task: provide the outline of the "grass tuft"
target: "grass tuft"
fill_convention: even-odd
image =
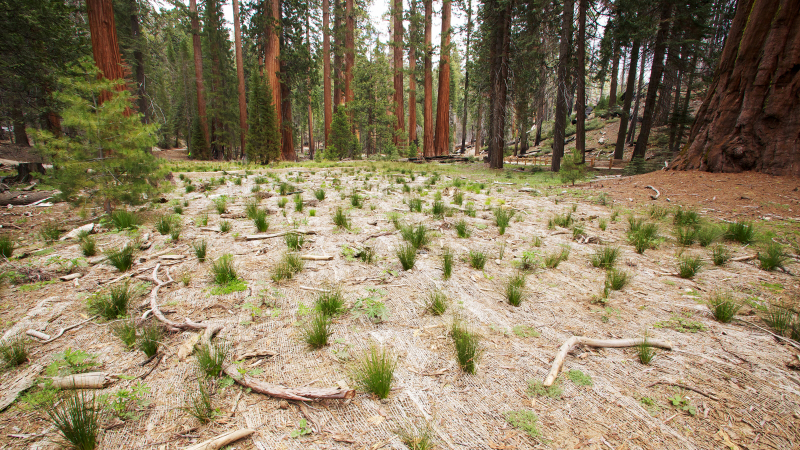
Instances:
[[[694,243],[697,238],[697,229],[691,227],[687,227],[679,226],[675,228],[675,238],[679,245],[684,246],[690,246]]]
[[[607,270],[613,268],[614,265],[619,256],[620,252],[619,248],[606,246],[598,249],[592,256],[591,260],[593,267],[602,268]]]
[[[397,359],[393,356],[384,348],[380,349],[373,345],[355,366],[353,377],[364,390],[373,394],[379,398],[387,398],[391,390],[391,386],[393,379],[393,374],[397,364]]]
[[[292,279],[295,275],[303,270],[303,262],[299,254],[295,253],[287,252],[273,269],[272,277],[273,281],[278,281]]]
[[[91,297],[88,302],[89,311],[93,314],[99,315],[106,320],[113,320],[127,315],[128,306],[133,292],[127,280],[124,284],[117,284],[111,287],[107,295],[98,294]]]
[[[299,251],[305,242],[305,238],[302,234],[296,233],[287,233],[284,237],[285,242],[290,252],[291,251]]]
[[[480,336],[469,327],[462,319],[454,318],[450,333],[453,341],[456,358],[460,368],[465,372],[473,374],[476,372],[478,360],[481,354],[480,341]]]
[[[260,232],[265,232],[269,229],[270,223],[267,219],[267,213],[263,209],[257,208],[253,215],[252,219],[256,228]]]
[[[337,207],[333,217],[333,222],[338,228],[343,229],[349,230],[351,227],[351,223],[350,219],[345,211],[341,207]]]
[[[218,342],[212,342],[212,343],[200,345],[197,349],[196,354],[196,363],[200,371],[208,378],[213,378],[218,377],[222,374],[224,367],[224,363],[229,352],[229,346]]]
[[[708,300],[707,304],[712,314],[717,321],[724,323],[729,323],[735,316],[742,307],[742,304],[735,301],[731,293],[719,291],[713,293]]]
[[[426,304],[426,310],[432,314],[436,316],[440,316],[445,312],[449,304],[449,299],[445,293],[437,289],[430,292],[427,297]]]
[[[507,280],[505,288],[505,296],[509,304],[516,307],[520,306],[523,300],[524,295],[525,277],[524,273],[518,273]]]
[[[712,248],[712,258],[714,265],[719,266],[726,264],[730,257],[730,253],[728,249],[722,244],[718,244]]]
[[[95,401],[95,395],[84,391],[70,393],[58,404],[47,411],[49,418],[62,437],[66,441],[77,450],[94,450],[98,445],[98,435],[100,431],[99,423],[101,408]]]
[[[152,323],[142,328],[141,333],[138,339],[137,344],[138,348],[144,352],[147,357],[153,357],[158,351],[163,333],[162,328],[156,323]]]
[[[698,228],[696,232],[696,238],[698,242],[702,247],[706,247],[710,245],[720,238],[723,235],[724,231],[715,225],[709,225]]]
[[[330,316],[320,311],[311,316],[303,325],[302,330],[304,340],[311,348],[318,349],[328,345],[328,338],[332,333],[331,329],[332,325]]]
[[[630,277],[628,273],[624,271],[615,269],[612,269],[607,272],[606,281],[606,285],[608,289],[613,290],[620,290],[624,288],[630,281]]]
[[[233,262],[233,256],[230,254],[223,254],[220,258],[213,262],[210,269],[213,280],[214,283],[221,286],[227,285],[238,280],[238,277]]]
[[[699,256],[692,257],[690,256],[682,256],[679,262],[678,273],[680,277],[688,279],[694,277],[699,270],[703,264]]]
[[[193,243],[192,246],[194,250],[196,256],[199,262],[205,262],[207,251],[207,243],[205,240],[201,240],[201,241]]]
[[[198,420],[202,424],[206,424],[215,418],[218,413],[213,406],[210,395],[206,386],[206,382],[199,380],[198,383],[198,388],[190,399],[191,399],[183,409]]]
[[[649,365],[655,355],[655,351],[648,341],[647,335],[645,336],[642,342],[636,346],[637,350],[638,357],[641,363],[645,365]]]
[[[454,227],[456,231],[459,238],[469,238],[471,235],[471,231],[469,230],[467,222],[463,219],[460,219],[455,225]]]
[[[111,220],[112,224],[116,229],[121,231],[123,230],[136,228],[136,227],[140,222],[139,217],[134,213],[129,211],[123,210],[116,210],[111,213]]]
[[[452,270],[454,263],[454,253],[449,247],[445,247],[442,254],[443,272],[443,279],[449,279],[452,275]]]
[[[738,242],[742,244],[751,244],[755,239],[755,230],[754,225],[750,222],[737,222],[729,223],[724,235],[726,240]]]
[[[91,257],[96,255],[97,251],[96,242],[95,238],[90,235],[86,232],[83,232],[78,236],[82,253],[85,257]],[[2,253],[1,249],[0,253]]]
[[[318,189],[314,191],[315,198],[319,201],[323,201],[325,198],[325,191],[322,189]]]
[[[136,344],[138,338],[136,325],[133,317],[129,317],[124,320],[118,322],[112,325],[112,332],[129,348],[133,348]]]
[[[775,242],[771,242],[767,246],[764,252],[758,252],[758,258],[760,263],[760,267],[764,270],[768,271],[772,271],[778,268],[784,269],[784,265],[788,259],[788,256],[785,252],[783,246]]]
[[[567,260],[569,256],[570,251],[569,247],[563,247],[559,250],[545,255],[544,259],[544,263],[545,267],[553,269],[558,267],[560,263]]]
[[[335,287],[320,293],[316,301],[316,309],[322,314],[330,317],[338,315],[344,312],[345,306],[345,299],[340,287]]]
[[[9,235],[0,235],[0,256],[7,258],[11,257],[13,253],[14,245]]]
[[[484,269],[487,258],[485,252],[478,250],[469,250],[469,259],[471,267],[480,270]]]
[[[400,261],[402,268],[406,271],[410,270],[414,267],[417,253],[417,249],[413,245],[409,244],[399,245],[396,254]]]
[[[401,234],[404,240],[411,244],[415,249],[419,249],[425,246],[429,243],[430,239],[427,228],[424,224],[420,224],[415,228],[412,226],[401,226]]]
[[[494,213],[495,223],[499,230],[499,235],[504,235],[506,229],[509,225],[514,215],[514,210],[506,209],[499,207],[494,209]]]
[[[134,260],[134,249],[133,245],[129,244],[118,250],[111,250],[106,252],[106,256],[109,263],[121,272],[125,272],[131,268]]]
[[[29,356],[27,339],[24,336],[18,335],[17,336],[11,337],[0,343],[0,356],[6,368],[10,368],[18,366],[26,362]]]

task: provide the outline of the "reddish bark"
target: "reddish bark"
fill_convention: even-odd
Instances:
[[[435,155],[449,155],[450,121],[450,33],[451,11],[451,0],[443,0],[441,39],[439,70],[439,79],[437,101],[437,108],[436,129],[434,139]]]
[[[110,80],[123,79],[124,77],[115,24],[112,0],[86,0],[91,39],[92,49],[95,63],[104,77]],[[100,103],[111,98],[112,94],[104,91],[99,97]],[[123,82],[114,87],[118,92],[126,89]]]
[[[472,2],[469,0],[467,13],[468,13],[466,48],[464,96],[464,104],[462,118],[462,134],[461,153],[463,154],[466,150],[466,129],[468,114],[468,104],[469,82],[469,67],[470,45],[472,26]]]
[[[696,169],[714,172],[739,172],[751,170],[776,175],[800,176],[800,64],[800,2],[789,0],[740,0],[721,56],[717,73],[692,127],[687,144],[672,164],[672,168],[683,170]]]
[[[324,133],[325,145],[327,146],[332,120],[331,89],[330,45],[329,18],[329,0],[322,0],[323,24],[323,93],[324,97],[323,101],[324,105]]]
[[[614,155],[614,159],[622,159],[624,154],[625,139],[627,130],[628,122],[636,77],[636,68],[639,56],[640,44],[638,39],[633,42],[631,50],[631,56],[625,96],[623,106],[623,115],[620,120],[618,133]]]
[[[344,88],[344,103],[348,104],[353,101],[354,95],[352,87],[354,62],[354,26],[355,20],[353,8],[353,0],[345,0],[346,7],[345,12],[346,29],[345,34],[345,65]],[[349,111],[351,121],[353,112]]]
[[[338,110],[339,105],[344,101],[343,92],[342,53],[342,13],[341,0],[334,0],[334,76],[334,107],[334,111]]]
[[[579,0],[579,6],[577,48],[578,57],[577,60],[577,103],[576,112],[577,116],[576,133],[576,149],[581,155],[581,163],[585,162],[585,118],[586,104],[585,81],[585,45],[586,9],[587,7],[586,0]]]
[[[243,60],[241,36],[239,9],[238,0],[232,0],[233,6],[235,43],[235,47],[238,83],[238,94],[240,121],[240,153],[244,153],[247,129],[247,109],[245,93],[245,84],[243,66]]]
[[[424,157],[430,157],[435,156],[434,143],[432,104],[432,47],[431,43],[432,35],[432,0],[424,0],[425,14],[425,29],[424,33],[425,45],[424,68],[425,73],[424,84],[424,99],[423,122],[424,126],[423,135],[423,153]]]
[[[265,0],[268,2],[267,7],[268,21],[265,32],[265,44],[264,73],[268,81],[272,91],[273,96],[272,103],[276,110],[278,129],[282,130],[281,122],[282,116],[281,112],[282,108],[281,98],[284,90],[281,85],[281,81],[279,77],[280,67],[280,37],[278,32],[281,17],[280,12],[280,0]]]
[[[196,0],[190,0],[190,8],[189,8],[192,32],[194,60],[197,101],[198,113],[201,126],[205,141],[205,149],[209,148],[210,137],[206,111],[205,92],[203,76],[202,56],[199,21]],[[207,155],[194,155],[197,157],[207,157]]]
[[[409,73],[409,117],[408,140],[409,144],[416,142],[417,138],[416,128],[417,124],[416,107],[416,55],[415,42],[413,38],[416,32],[415,22],[416,18],[416,0],[411,0],[411,15],[412,19],[409,25],[409,34],[410,38],[409,47],[408,63]]]
[[[394,98],[395,110],[394,112],[396,120],[395,125],[395,130],[393,142],[398,149],[404,146],[405,141],[402,135],[404,131],[405,125],[403,85],[403,26],[402,22],[403,4],[402,0],[394,0],[393,9],[394,24],[393,29],[393,47],[394,83]]]

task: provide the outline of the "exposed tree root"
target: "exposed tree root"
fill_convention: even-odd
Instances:
[[[663,385],[672,386],[687,390],[692,391],[711,399],[715,401],[719,401],[719,399],[715,396],[707,393],[696,388],[677,383],[673,383],[664,381],[661,381],[650,384],[648,387],[652,387],[658,385]]]
[[[224,433],[213,438],[191,446],[184,449],[185,450],[216,450],[224,447],[234,442],[251,435],[256,431],[246,428],[237,430]]]
[[[53,337],[45,339],[39,343],[44,344],[54,341],[63,335],[67,331],[77,327],[86,323],[98,317],[97,315],[83,321],[77,323],[65,328],[61,328],[57,334]],[[27,335],[38,338],[42,338],[43,336],[47,336],[46,334],[39,332],[35,330],[30,329],[26,331]]]
[[[158,278],[158,271],[161,266],[160,263],[155,266],[152,277],[156,285],[153,289],[150,296],[150,307],[153,314],[159,321],[166,325],[169,330],[173,331],[193,329],[194,330],[207,329],[208,325],[201,323],[197,323],[188,318],[182,323],[172,321],[166,318],[160,310],[158,306],[158,299],[157,295],[160,288],[163,286],[173,283],[174,281],[170,275],[168,269],[166,272],[167,280],[162,282]]]

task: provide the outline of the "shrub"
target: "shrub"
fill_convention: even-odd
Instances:
[[[143,327],[137,343],[139,349],[143,351],[147,357],[153,357],[158,351],[163,332],[160,326],[156,323],[152,323],[144,327]]]
[[[409,244],[400,245],[396,253],[402,267],[406,271],[411,270],[415,265],[417,249],[413,245]]]
[[[712,314],[717,321],[724,323],[729,323],[743,306],[734,300],[732,295],[728,292],[723,292],[719,291],[712,294],[708,300],[707,304]]]
[[[106,252],[106,257],[110,264],[116,268],[121,272],[125,272],[130,269],[133,264],[134,254],[134,246],[129,244],[118,250],[110,250]]]
[[[520,306],[523,300],[525,280],[524,274],[518,274],[513,276],[507,280],[505,290],[505,295],[508,302],[513,306]]]
[[[196,353],[196,362],[199,369],[206,377],[217,377],[222,374],[225,360],[229,351],[229,346],[221,343],[206,343],[198,347]]]
[[[331,321],[329,316],[321,312],[319,312],[312,315],[304,324],[302,330],[305,342],[311,347],[315,349],[321,348],[327,345],[329,336],[332,334],[331,328],[332,326]]]
[[[390,354],[384,347],[380,349],[373,345],[360,360],[356,365],[354,371],[353,376],[357,382],[365,391],[369,392],[382,399],[387,398],[391,390],[391,386],[393,379],[393,374],[397,364],[397,359]]]
[[[207,242],[204,240],[200,240],[202,241],[192,243],[192,247],[199,262],[205,262],[207,251]]]
[[[449,279],[452,275],[452,270],[454,262],[454,255],[452,251],[449,247],[445,247],[442,254],[443,266],[443,279]]]
[[[469,259],[471,267],[479,270],[483,270],[487,259],[485,252],[478,250],[469,250]]]
[[[598,268],[609,269],[613,268],[614,265],[619,256],[619,248],[606,246],[598,249],[591,257],[591,261],[593,266]]]
[[[221,286],[227,285],[238,280],[238,277],[233,262],[233,256],[230,254],[225,254],[212,263],[210,270],[214,283]]]
[[[28,360],[29,355],[27,341],[25,337],[18,335],[19,336],[10,337],[1,343],[0,344],[0,359],[2,359],[5,367],[9,368],[19,366]]]
[[[338,228],[343,229],[349,230],[351,226],[351,221],[347,214],[341,207],[337,207],[333,217],[333,222]]]
[[[99,315],[107,320],[113,320],[127,315],[128,305],[133,293],[127,281],[123,284],[118,284],[113,286],[107,295],[96,295],[90,298],[89,303],[89,310],[94,314]]]
[[[8,235],[0,235],[0,256],[7,258],[11,257],[13,253],[14,245],[11,239]]]
[[[85,391],[74,391],[69,394],[59,403],[47,411],[50,420],[63,438],[78,450],[93,450],[98,446],[99,422],[101,407],[96,403],[94,394],[90,394]]]
[[[748,244],[753,242],[755,238],[755,232],[754,225],[749,222],[737,222],[729,223],[724,235],[726,240],[738,242],[744,244]]]
[[[434,290],[428,293],[426,304],[426,310],[437,316],[444,314],[448,306],[449,302],[446,294],[439,290]]]
[[[692,278],[699,270],[702,266],[702,260],[698,257],[682,256],[679,261],[679,268],[678,273],[681,278]]]
[[[453,341],[456,358],[460,368],[465,372],[473,374],[476,372],[478,360],[481,354],[480,342],[480,338],[478,334],[470,329],[461,319],[455,318],[451,327],[451,336]]]
[[[784,250],[783,246],[775,242],[771,242],[767,246],[764,252],[758,252],[758,258],[760,263],[760,267],[764,270],[769,271],[775,270],[777,268],[783,269],[785,263],[788,259],[788,257]]]
[[[341,314],[345,308],[345,300],[343,295],[341,289],[337,287],[320,293],[316,301],[316,309],[325,316],[335,316]]]
[[[138,217],[135,213],[129,211],[123,210],[116,210],[111,213],[111,221],[114,227],[119,231],[136,228],[140,221]]]

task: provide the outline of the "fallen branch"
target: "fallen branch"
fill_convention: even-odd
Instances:
[[[167,269],[166,273],[168,279],[162,282],[158,278],[158,271],[161,266],[160,263],[155,266],[152,277],[156,284],[151,292],[150,299],[150,308],[153,314],[159,321],[163,323],[172,331],[192,329],[196,330],[201,329],[207,329],[207,324],[196,323],[187,318],[186,318],[184,323],[175,322],[167,319],[158,307],[158,291],[161,287],[174,282]]]
[[[14,381],[9,380],[7,384],[10,388],[0,400],[0,413],[15,401],[18,395],[22,392],[30,388],[35,382],[36,378],[43,368],[43,366],[37,364],[33,364],[27,369]]]
[[[161,356],[151,368],[145,373],[139,377],[142,381],[143,380],[152,373],[161,362],[164,358],[165,359],[166,355],[161,355]]]
[[[715,401],[719,401],[719,399],[715,396],[704,392],[698,389],[692,387],[677,383],[673,383],[664,381],[659,381],[648,385],[648,388],[658,385],[663,385],[672,386],[687,390],[692,391],[711,399]]]
[[[603,348],[612,348],[631,347],[639,345],[646,342],[649,346],[663,348],[671,350],[673,345],[667,341],[645,339],[641,338],[631,339],[625,339],[603,340],[593,339],[581,336],[572,336],[564,342],[560,348],[554,360],[550,371],[543,384],[546,387],[550,387],[555,381],[562,367],[567,355],[575,346],[580,345]]]
[[[744,262],[752,260],[757,258],[758,256],[757,254],[755,255],[742,256],[740,257],[732,258],[728,261],[737,262]]]
[[[397,233],[397,231],[384,231],[386,232],[382,232],[371,235],[366,238],[361,241],[365,242],[370,239],[383,236],[391,235]]]
[[[778,339],[786,342],[800,351],[800,344],[793,340],[777,334],[769,330],[747,321],[740,319],[735,319],[736,321],[741,322],[754,327],[769,334]]]
[[[216,450],[248,436],[254,433],[255,431],[251,429],[245,428],[239,430],[226,432],[216,437],[191,446],[184,449],[185,450]]]
[[[316,231],[312,230],[303,231],[301,230],[291,230],[270,234],[261,234],[244,236],[247,241],[257,240],[261,240],[284,236],[288,234],[303,234],[307,235],[312,234],[316,234]]]
[[[314,255],[309,254],[305,255],[301,255],[300,259],[304,260],[319,261],[327,261],[332,260],[335,258],[331,255]]]
[[[65,328],[61,328],[59,331],[54,337],[46,339],[39,343],[44,344],[54,341],[63,335],[67,331],[77,327],[86,323],[98,317],[98,314],[92,317],[83,321],[77,323]],[[26,334],[33,337],[41,338],[41,335],[48,336],[35,330],[27,330]]]
[[[52,377],[52,386],[57,388],[66,389],[100,389],[105,386],[107,379],[106,373],[101,372],[92,372],[86,373],[72,375],[61,377]]]
[[[657,200],[660,196],[660,192],[654,187],[649,185],[644,188],[651,189],[657,194],[654,196],[652,195],[650,196],[652,200]]]

